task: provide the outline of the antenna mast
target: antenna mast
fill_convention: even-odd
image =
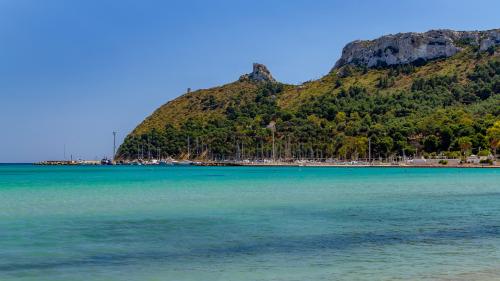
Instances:
[[[112,132],[113,134],[113,156],[112,160],[114,160],[116,156],[116,133],[118,132],[114,131]]]

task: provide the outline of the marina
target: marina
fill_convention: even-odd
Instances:
[[[317,167],[417,167],[440,168],[450,167],[461,168],[472,168],[476,167],[485,168],[499,168],[500,166],[497,161],[486,162],[462,162],[458,159],[435,159],[415,161],[411,160],[393,162],[371,161],[373,162],[363,161],[346,161],[324,160],[326,161],[310,160],[282,161],[262,160],[245,160],[241,161],[229,160],[220,161],[176,160],[172,159],[160,160],[153,159],[144,161],[94,161],[46,161],[35,163],[35,165],[57,166],[62,165],[79,165],[83,166],[90,165],[104,165],[157,166],[260,166],[264,167],[269,166],[294,166],[298,167],[302,166]]]

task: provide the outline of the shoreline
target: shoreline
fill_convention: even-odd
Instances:
[[[205,164],[195,165],[196,166],[229,166],[252,167],[323,167],[346,168],[500,168],[500,165],[465,164],[461,165],[410,165],[406,164],[402,165],[380,164],[334,164],[312,163],[305,164],[289,163],[246,163],[223,165],[217,164],[203,163]]]
[[[340,168],[500,168],[500,166],[496,165],[490,166],[492,165],[488,165],[480,166],[482,165],[468,166],[453,165],[445,166],[435,166],[427,165],[429,166],[417,165],[241,165],[248,167],[317,167]]]
[[[476,163],[454,164],[440,165],[442,164],[422,164],[396,163],[392,164],[388,163],[348,163],[333,163],[311,162],[300,163],[294,162],[268,162],[264,163],[260,162],[214,162],[194,161],[188,164],[158,164],[144,163],[140,164],[130,163],[122,163],[102,164],[94,163],[90,164],[65,161],[55,161],[51,162],[25,163],[29,165],[44,166],[149,166],[157,166],[161,167],[176,166],[189,166],[212,167],[293,167],[321,167],[344,168],[500,168],[500,164],[482,164]]]

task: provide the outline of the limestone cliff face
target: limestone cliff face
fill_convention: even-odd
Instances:
[[[343,49],[341,58],[336,63],[334,69],[349,64],[371,67],[382,65],[393,65],[410,63],[418,61],[425,61],[438,58],[449,57],[457,53],[466,45],[471,45],[478,46],[481,51],[487,50],[490,46],[500,45],[500,29],[496,29],[485,31],[463,31],[441,30],[433,30],[423,33],[400,33],[393,35],[383,36],[377,39],[368,41],[354,41],[346,45]]]
[[[240,80],[248,80],[256,82],[276,82],[276,81],[273,77],[270,72],[265,65],[257,63],[253,63],[253,70],[251,73],[240,76]]]

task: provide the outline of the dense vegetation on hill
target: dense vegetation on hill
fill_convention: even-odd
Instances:
[[[287,85],[276,82],[254,81],[244,78],[220,87],[188,93],[162,106],[133,131],[119,148],[117,159],[130,159],[165,156],[182,158],[215,159],[271,158],[273,149],[273,131],[275,156],[282,159],[299,158],[327,158],[350,159],[366,158],[370,141],[373,158],[388,158],[401,156],[445,154],[454,157],[470,153],[487,154],[498,147],[500,126],[500,62],[498,50],[491,48],[483,53],[472,47],[468,47],[452,57],[430,61],[426,63],[370,68],[348,65],[334,69],[321,79],[307,82],[301,85]]]

